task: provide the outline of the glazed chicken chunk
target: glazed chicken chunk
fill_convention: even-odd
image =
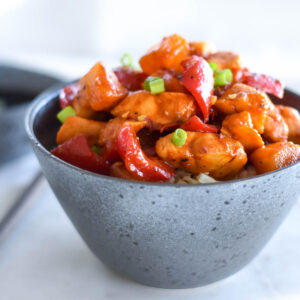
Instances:
[[[269,109],[268,109],[264,125],[264,129],[263,136],[268,142],[282,142],[287,141],[289,133],[289,129],[284,119],[281,115],[278,109],[272,104],[271,105]]]
[[[186,93],[187,91],[185,87],[181,84],[175,72],[171,71],[164,70],[160,70],[156,72],[150,75],[154,77],[159,77],[163,78],[164,82],[165,91],[170,92],[175,92]]]
[[[185,122],[196,113],[196,108],[193,97],[187,94],[183,93],[165,92],[160,94],[154,95],[147,91],[143,90],[142,91],[134,92],[129,95],[119,104],[110,111],[115,116],[121,118],[129,118],[135,120],[140,120],[147,117],[154,123],[157,125],[165,125],[178,122]]]
[[[197,42],[190,42],[189,45],[190,51],[190,55],[197,55],[206,57],[211,54],[215,52],[216,52],[216,48],[214,44],[210,42],[206,41],[201,41]]]
[[[221,114],[226,115],[246,111],[248,111],[251,115],[252,120],[254,128],[261,134],[264,130],[264,125],[266,117],[266,113],[270,105],[270,101],[268,97],[263,93],[247,85],[239,83],[236,83],[227,90],[217,101],[213,107]]]
[[[149,50],[140,60],[139,62],[142,69],[145,73],[150,74],[162,69],[169,69],[177,71],[180,71],[181,67],[180,65],[182,60],[186,58],[189,53],[189,49],[188,44],[185,39],[180,36],[176,34],[172,35],[164,38],[160,43],[152,46]]]
[[[127,95],[127,90],[119,81],[117,77],[113,71],[109,68],[99,62],[97,62],[87,74],[80,79],[79,83],[81,88],[80,89],[77,96],[74,101],[73,106],[79,116],[86,117],[92,117],[94,111],[99,111],[108,110],[116,104],[123,98]]]
[[[218,67],[219,70],[227,69],[228,68],[234,70],[239,69],[242,67],[241,62],[239,55],[235,54],[236,53],[228,52],[218,51],[207,56],[207,61],[216,63]]]
[[[221,132],[226,135],[232,138],[241,142],[247,152],[251,152],[257,148],[263,147],[264,143],[262,138],[256,129],[253,128],[253,124],[251,116],[249,112],[245,111],[243,112],[229,115],[223,120]]]
[[[123,126],[128,124],[132,126],[135,132],[137,132],[146,126],[146,121],[134,121],[118,118],[114,118],[105,123],[104,127],[99,134],[99,138],[98,143],[102,146],[106,144],[107,142],[112,140],[116,138],[117,137],[119,132],[122,127]]]
[[[76,116],[69,116],[59,130],[57,134],[57,144],[61,144],[74,137],[78,135],[82,134],[86,136],[90,144],[96,144],[101,131],[105,128],[106,122],[95,121],[83,118]]]
[[[288,140],[293,142],[297,144],[300,144],[300,115],[298,111],[294,108],[287,106],[280,105],[276,105],[277,108],[280,114],[284,120],[288,128]]]
[[[287,166],[296,162],[300,160],[300,146],[292,143],[293,142],[277,142],[279,143],[274,143],[258,149],[253,152],[250,156],[250,161],[254,166],[258,174],[260,174],[276,170]]]
[[[156,151],[159,157],[175,168],[180,168],[191,173],[196,174],[208,172],[210,176],[214,177],[216,179],[223,179],[232,177],[240,171],[247,162],[247,156],[242,145],[237,141],[225,136],[212,133],[191,132],[187,132],[187,139],[184,145],[180,147],[176,146],[172,143],[172,133],[159,139],[156,144]]]

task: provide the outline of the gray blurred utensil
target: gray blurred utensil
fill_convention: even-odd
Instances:
[[[18,221],[23,215],[30,207],[34,200],[33,194],[38,188],[43,176],[42,172],[39,170],[29,184],[19,196],[14,201],[12,205],[5,214],[0,223],[0,246],[9,234]]]
[[[18,68],[0,64],[0,167],[14,159],[32,150],[25,132],[24,123],[24,115],[31,100],[44,90],[56,84],[62,82],[56,78],[43,74]],[[33,194],[38,188],[42,178],[42,172],[39,170],[32,180],[20,195],[14,200],[9,208],[0,222],[0,244],[2,243],[17,222],[29,207],[31,203],[34,199]]]
[[[50,76],[31,71],[24,70],[19,68],[3,65],[0,64],[0,166],[21,155],[31,150],[24,128],[24,116],[28,105],[31,100],[44,90],[62,81]]]

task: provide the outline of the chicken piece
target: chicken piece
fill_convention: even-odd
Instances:
[[[159,70],[152,74],[151,75],[151,76],[156,77],[160,77],[164,79],[164,86],[166,91],[169,92],[179,92],[186,93],[187,91],[185,87],[181,84],[175,73],[169,70]]]
[[[205,59],[209,62],[213,62],[217,64],[218,68],[218,70],[230,69],[234,70],[241,69],[242,67],[241,61],[239,55],[235,54],[236,53],[219,51],[208,55],[209,56]]]
[[[132,121],[118,118],[114,118],[107,122],[105,126],[101,131],[98,140],[98,144],[102,146],[106,144],[109,141],[117,137],[120,129],[126,124],[131,124],[136,133],[137,132],[146,126],[146,121]]]
[[[164,38],[159,44],[152,47],[147,54],[142,57],[139,62],[142,69],[145,73],[150,74],[162,69],[172,69],[180,72],[181,68],[180,64],[182,60],[188,56],[189,51],[188,44],[185,39],[180,36],[176,34],[172,35]]]
[[[223,122],[221,131],[223,134],[241,142],[247,152],[251,152],[257,148],[263,147],[264,143],[262,138],[256,129],[254,129],[250,113],[246,111],[226,116]]]
[[[80,134],[84,134],[87,138],[90,145],[96,144],[98,140],[100,133],[106,126],[106,122],[102,122],[91,120],[86,119],[76,116],[69,116],[58,131],[56,141],[57,139],[57,144],[61,144],[70,139]]]
[[[137,180],[141,181],[141,179],[131,174],[125,167],[123,162],[118,161],[113,164],[110,169],[109,175],[115,177],[130,180]]]
[[[281,115],[280,114],[278,109],[277,109],[272,103],[270,108],[267,112],[267,114],[264,125],[264,129],[263,136],[267,141],[272,142],[283,142],[287,141],[289,133],[289,129],[285,121]]]
[[[279,142],[270,144],[262,148],[255,150],[250,156],[250,161],[254,166],[258,174],[260,174],[276,170],[287,166],[296,162],[300,160],[300,146],[292,143],[293,142]]]
[[[293,142],[297,144],[300,144],[300,115],[298,110],[294,108],[287,106],[280,105],[276,105],[277,109],[278,109],[280,114],[283,118],[285,122],[288,127],[289,134],[288,135],[288,140]]]
[[[190,117],[196,114],[196,106],[193,97],[187,94],[182,93],[166,92],[154,95],[147,91],[143,90],[132,93],[128,96],[111,111],[114,116],[121,117],[126,117],[135,120],[139,120],[142,118],[148,117],[153,122],[155,126],[161,126],[174,123],[187,121]]]
[[[229,137],[212,133],[191,132],[187,132],[187,140],[183,146],[177,146],[172,143],[172,133],[159,139],[156,144],[156,152],[161,159],[167,162],[172,166],[176,168],[180,168],[191,173],[196,174],[208,172],[210,176],[214,177],[216,179],[227,179],[231,178],[241,170],[247,162],[247,156],[241,143],[232,139]]]
[[[89,103],[88,98],[77,95],[74,99],[72,103],[72,106],[76,112],[76,116],[81,117],[87,119],[97,120],[100,121],[106,121],[109,117],[109,113],[105,111],[94,111],[91,107]]]
[[[214,44],[210,42],[206,41],[201,41],[199,42],[190,42],[189,45],[190,51],[190,55],[196,55],[206,57],[211,54],[216,52],[216,48]]]
[[[215,104],[214,107],[220,114],[226,115],[244,111],[248,111],[251,115],[252,120],[254,128],[261,134],[264,130],[264,125],[266,117],[267,111],[270,108],[271,102],[267,95],[251,87],[240,83],[236,83],[225,91]]]
[[[86,110],[93,110],[97,111],[108,110],[117,104],[120,100],[126,96],[128,92],[126,88],[122,86],[118,79],[113,71],[99,62],[92,67],[92,68],[85,76],[81,78],[79,82],[81,86],[80,90],[77,97],[75,99],[74,107],[76,111],[79,111],[81,116],[84,114],[80,110],[84,110],[86,115]]]
[[[89,98],[85,96],[82,95],[83,93],[82,87],[78,92],[78,93],[75,97],[72,103],[72,106],[76,112],[76,115],[80,117],[90,119],[94,119],[94,118],[97,113],[91,107],[89,103]]]

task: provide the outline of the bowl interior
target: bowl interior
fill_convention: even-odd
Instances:
[[[300,110],[300,96],[294,92],[288,89],[285,89],[284,98],[282,99],[280,99],[272,95],[269,95],[269,96],[274,104],[280,104],[290,106]]]
[[[46,149],[50,151],[52,149],[56,146],[56,135],[61,125],[56,116],[60,109],[57,93],[52,101],[48,101],[37,113],[34,119],[33,126],[33,131],[37,139]]]

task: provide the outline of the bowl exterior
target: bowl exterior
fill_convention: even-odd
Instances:
[[[108,177],[95,175],[59,161],[48,153],[37,143],[33,143],[34,149],[49,183],[62,206],[82,237],[90,248],[105,264],[117,272],[135,281],[152,286],[166,288],[186,288],[202,286],[224,278],[238,271],[255,257],[271,237],[282,221],[299,195],[300,164],[279,171],[249,179],[218,184],[185,186],[181,185],[158,185],[120,180]]]
[[[55,134],[60,125],[55,116],[59,108],[57,97],[59,89],[49,90],[38,98],[27,113],[26,124],[27,132],[45,175],[52,189],[72,222],[89,247],[107,266],[126,277],[146,285],[164,288],[187,288],[205,285],[227,277],[239,270],[253,259],[266,244],[281,223],[300,194],[300,163],[267,174],[246,179],[206,185],[183,185],[157,184],[129,181],[99,175],[85,171],[70,165],[53,156],[45,149],[51,149],[55,144]],[[299,108],[299,96],[287,91],[286,104]]]

